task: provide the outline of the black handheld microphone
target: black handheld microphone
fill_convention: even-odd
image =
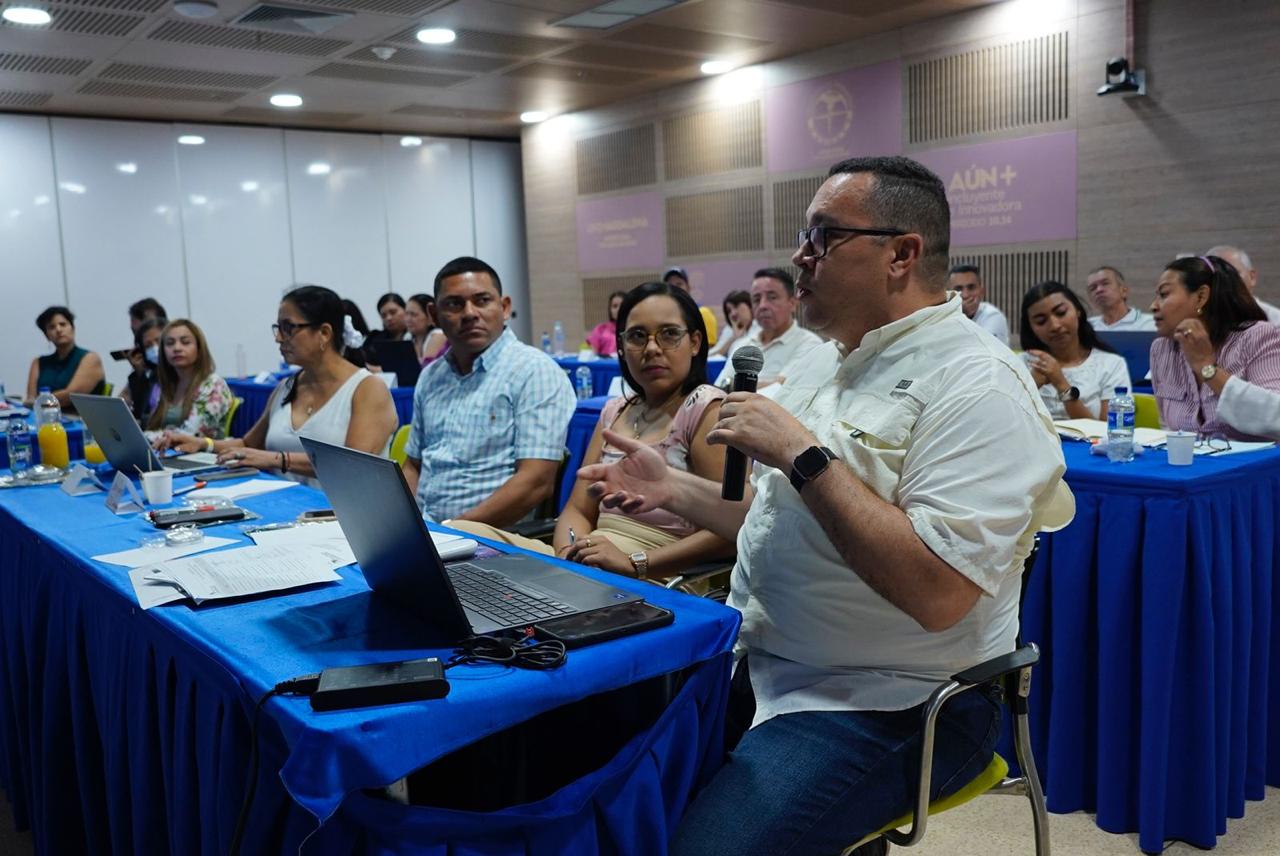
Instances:
[[[750,345],[745,345],[737,350],[732,359],[734,374],[732,391],[756,392],[758,383],[759,374],[764,364],[764,355],[760,348]],[[721,498],[732,501],[740,501],[743,497],[747,466],[746,454],[730,445],[726,453]]]

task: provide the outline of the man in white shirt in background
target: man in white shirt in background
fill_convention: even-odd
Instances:
[[[1253,295],[1255,300],[1266,315],[1269,322],[1275,324],[1280,324],[1280,308],[1264,301],[1257,297],[1256,288],[1258,281],[1258,274],[1246,252],[1239,248],[1229,245],[1218,245],[1207,251],[1206,255],[1219,257],[1235,266],[1244,283]]]
[[[1101,266],[1092,271],[1088,276],[1086,288],[1090,301],[1102,314],[1087,319],[1096,331],[1155,331],[1155,325],[1152,316],[1128,305],[1129,290],[1121,271],[1111,266]]]
[[[909,810],[918,771],[922,703],[951,675],[1015,649],[1021,574],[1038,529],[1063,527],[1074,513],[1060,443],[1024,363],[963,316],[959,298],[946,292],[950,215],[944,186],[934,173],[904,157],[875,157],[839,162],[816,193],[793,261],[802,271],[795,290],[811,328],[827,337],[770,396],[741,392],[729,395],[707,442],[730,444],[755,462],[751,505],[721,501],[721,485],[669,467],[654,449],[609,431],[605,439],[628,453],[617,463],[588,466],[578,472],[605,505],[636,514],[658,506],[738,542],[729,603],[744,615],[726,724],[727,762],[698,795],[670,844],[674,856],[835,853]],[[999,731],[999,706],[982,690],[958,695],[944,708],[933,755],[934,794],[955,791],[986,767]],[[885,852],[881,839],[858,853]]]
[[[948,288],[959,293],[962,300],[962,309],[965,315],[1007,346],[1009,342],[1009,330],[1006,316],[994,305],[985,301],[985,286],[982,282],[979,267],[972,265],[963,264],[952,267],[949,275]]]
[[[752,301],[755,333],[749,332],[735,350],[747,345],[759,347],[764,353],[764,366],[759,375],[758,389],[785,380],[789,365],[798,360],[803,360],[807,354],[822,344],[821,338],[795,323],[795,315],[798,305],[795,295],[795,284],[790,272],[780,268],[765,268],[755,272],[750,290]],[[716,383],[723,388],[731,389],[735,373],[731,360],[726,365]]]

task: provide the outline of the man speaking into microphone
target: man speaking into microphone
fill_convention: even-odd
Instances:
[[[729,603],[744,614],[726,733],[727,762],[694,802],[671,842],[672,852],[694,856],[793,853],[833,854],[910,809],[919,756],[920,707],[932,690],[954,673],[1014,649],[1021,568],[1038,530],[1061,528],[1074,514],[1058,438],[1027,369],[1005,346],[968,321],[948,290],[949,210],[943,185],[931,171],[904,157],[850,159],[835,165],[814,197],[792,261],[801,270],[796,289],[806,326],[832,340],[790,366],[786,382],[764,395],[736,391],[728,397],[707,442],[727,444],[756,462],[751,503],[722,500],[722,486],[666,467],[659,454],[617,435],[608,439],[628,453],[620,461],[579,471],[606,505],[634,511],[663,507],[738,543]],[[940,718],[933,767],[935,788],[948,794],[986,767],[999,731],[999,708],[987,695],[970,691],[949,702]]]

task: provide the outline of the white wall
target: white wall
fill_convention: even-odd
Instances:
[[[527,337],[528,299],[519,144],[424,137],[422,146],[401,147],[400,136],[25,116],[0,114],[0,303],[4,308],[4,335],[0,337],[0,376],[11,394],[24,392],[30,361],[51,350],[32,322],[45,305],[67,304],[77,316],[77,343],[101,354],[118,389],[126,379],[127,364],[112,362],[106,352],[131,345],[126,307],[144,295],[158,298],[172,317],[188,316],[204,327],[221,374],[236,374],[236,346],[243,347],[249,372],[275,367],[279,358],[269,330],[280,295],[296,282],[315,282],[356,300],[373,328],[378,327],[375,299],[388,290],[429,293],[436,269],[454,256],[476,254],[495,265],[521,311],[517,332]],[[183,133],[204,137],[202,146],[178,145]]]

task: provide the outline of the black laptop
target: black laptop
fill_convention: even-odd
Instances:
[[[369,585],[373,591],[416,612],[450,641],[527,626],[565,616],[582,614],[644,599],[638,596],[522,554],[443,564],[416,504],[396,463],[381,457],[302,437],[301,441],[312,462],[323,489]]]
[[[368,349],[372,351],[373,361],[385,372],[393,372],[397,375],[397,387],[414,387],[422,368],[413,343],[407,340],[395,340],[375,339],[368,342]]]

